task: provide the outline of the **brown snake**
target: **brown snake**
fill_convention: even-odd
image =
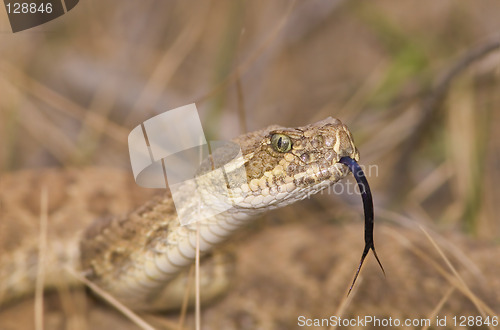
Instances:
[[[170,194],[156,197],[126,216],[109,217],[91,222],[83,210],[85,202],[79,199],[78,192],[73,191],[71,178],[54,188],[56,192],[49,202],[49,240],[46,258],[46,287],[55,286],[61,283],[72,285],[76,282],[61,267],[68,266],[83,273],[87,278],[127,305],[135,309],[162,309],[174,307],[180,303],[186,278],[178,274],[194,261],[196,229],[199,225],[202,253],[207,253],[218,243],[224,240],[258,214],[293,203],[328,187],[347,175],[347,166],[339,162],[342,157],[349,157],[358,162],[359,155],[349,131],[338,119],[329,118],[304,127],[292,128],[273,126],[243,135],[233,140],[241,147],[248,181],[235,190],[236,201],[232,208],[215,216],[187,226],[180,226]],[[8,198],[12,191],[5,191],[11,184],[8,177],[0,182],[0,305],[33,291],[36,275],[38,238],[37,227],[29,223],[27,211],[13,212],[9,205],[19,202]],[[124,211],[114,205],[131,201],[110,201],[105,190],[101,197],[97,196],[90,207],[98,207],[104,203],[110,214]],[[68,209],[63,213],[51,213],[50,203],[67,203],[59,195],[72,195],[73,202],[61,207]],[[214,274],[222,278],[222,282],[202,283],[202,290],[210,291],[212,286],[225,287],[225,272],[214,267]],[[15,234],[14,227],[26,228],[24,232]],[[214,183],[207,180],[205,189],[212,189]],[[109,189],[129,189],[125,187],[109,187]],[[194,212],[187,208],[177,212]],[[23,195],[34,193],[28,189]]]

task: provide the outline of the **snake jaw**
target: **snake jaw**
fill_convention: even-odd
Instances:
[[[374,212],[372,194],[365,175],[358,163],[350,157],[344,156],[338,162],[347,166],[353,174],[358,184],[362,197],[365,216],[365,245],[359,265],[352,283],[348,292],[348,296],[353,288],[365,259],[370,250],[372,250],[377,261],[385,277],[385,271],[379,259],[375,249],[373,236],[374,224]]]

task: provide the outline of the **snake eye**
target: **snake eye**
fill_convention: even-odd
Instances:
[[[282,134],[276,133],[271,136],[271,144],[273,149],[278,152],[283,153],[288,152],[291,148],[292,146],[292,142],[289,136]]]

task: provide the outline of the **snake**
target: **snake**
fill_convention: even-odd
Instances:
[[[241,154],[226,171],[224,179],[230,181],[231,191],[230,201],[220,197],[222,188],[228,188],[213,176],[213,163],[207,160],[201,165],[212,169],[199,177],[193,190],[192,181],[180,185],[179,191],[185,191],[184,204],[177,208],[170,192],[156,195],[133,211],[123,215],[102,217],[91,221],[79,217],[79,209],[70,205],[58,223],[52,227],[45,257],[45,285],[50,288],[64,283],[69,286],[80,284],[62,268],[69,267],[78,271],[100,288],[131,308],[137,310],[160,310],[178,307],[182,300],[187,282],[186,269],[195,261],[197,241],[202,256],[214,255],[205,262],[213,277],[202,280],[201,287],[206,297],[216,296],[228,287],[230,272],[218,264],[228,264],[227,260],[212,253],[213,249],[249,223],[260,214],[300,201],[331,186],[352,172],[359,184],[365,211],[365,248],[349,292],[353,287],[366,256],[371,249],[383,271],[383,268],[375,251],[373,236],[373,202],[367,181],[358,163],[360,157],[349,128],[337,119],[329,117],[321,121],[301,127],[290,128],[274,125],[233,138],[232,142],[241,148]],[[4,228],[0,233],[0,264],[0,306],[33,292],[38,268],[38,232],[29,226],[25,233],[14,235]],[[193,191],[203,191],[202,198],[212,198],[219,202],[210,216],[200,217],[200,200]],[[7,197],[0,195],[1,226],[22,221],[9,214]],[[55,188],[56,192],[71,194],[70,181]],[[104,197],[98,197],[90,203],[93,207],[106,202]],[[195,220],[183,226],[179,219],[180,215]],[[223,157],[227,150],[221,147],[212,154]],[[244,177],[231,175],[244,168]],[[48,216],[58,218],[58,213]]]

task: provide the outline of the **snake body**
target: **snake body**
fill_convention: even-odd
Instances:
[[[171,306],[179,272],[192,263],[195,257],[196,235],[198,228],[200,235],[200,251],[206,254],[217,244],[223,241],[257,215],[272,209],[288,205],[328,187],[347,175],[346,166],[338,161],[343,157],[349,157],[357,161],[360,157],[348,128],[338,120],[330,117],[322,121],[302,127],[292,128],[273,126],[243,135],[233,140],[242,148],[242,158],[240,166],[244,166],[246,177],[233,191],[232,207],[211,217],[205,218],[182,227],[176,214],[197,216],[196,209],[186,195],[187,202],[183,209],[176,209],[169,194],[153,198],[128,215],[97,220],[86,228],[75,229],[63,239],[51,242],[47,256],[48,266],[57,270],[47,273],[47,283],[75,282],[59,270],[62,263],[83,272],[87,278],[122,302],[135,309],[159,309]],[[32,240],[30,248],[21,248],[0,256],[0,304],[24,294],[32,290],[37,263],[34,259],[36,240]],[[209,195],[217,195],[218,186],[207,176],[196,189],[205,189]],[[73,214],[72,221],[78,223],[78,214]],[[22,259],[31,265],[21,267]],[[25,259],[29,250],[32,259]]]

